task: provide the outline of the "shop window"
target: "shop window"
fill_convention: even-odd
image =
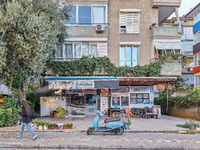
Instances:
[[[128,66],[133,67],[137,65],[138,65],[138,47],[132,46],[121,46],[120,49],[120,66]]]
[[[130,104],[149,104],[150,103],[149,100],[149,94],[147,93],[142,93],[138,94],[134,93],[131,93],[130,96]]]

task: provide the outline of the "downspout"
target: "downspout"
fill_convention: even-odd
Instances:
[[[182,33],[181,24],[178,13],[178,7],[175,7],[175,14],[177,19],[178,25],[178,33],[181,34]]]

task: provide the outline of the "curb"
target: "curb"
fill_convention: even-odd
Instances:
[[[184,132],[187,130],[162,130],[158,131],[158,130],[153,131],[143,130],[144,131],[136,130],[124,130],[124,133],[173,133],[178,132],[182,133],[180,132]],[[66,132],[70,133],[83,132],[87,132],[87,130],[83,130],[69,129],[54,129],[50,130],[34,130],[34,132]],[[2,130],[4,131],[0,131],[1,132],[20,132],[20,130]],[[24,132],[28,132],[30,131],[25,130]]]

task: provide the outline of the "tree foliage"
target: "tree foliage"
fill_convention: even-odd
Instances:
[[[46,63],[52,55],[55,47],[55,43],[62,43],[67,36],[66,32],[66,28],[63,22],[66,19],[68,19],[68,14],[70,10],[70,7],[65,6],[61,8],[58,1],[50,0],[5,0],[0,2],[0,60],[0,80],[4,80],[9,87],[17,88],[21,89],[25,87],[24,82],[26,85],[27,79],[31,79],[40,76],[44,70]],[[13,79],[18,79],[19,84],[13,83]]]

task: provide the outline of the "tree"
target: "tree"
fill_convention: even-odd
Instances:
[[[68,19],[71,8],[66,6],[61,7],[58,0],[2,0],[0,3],[0,57],[0,80],[5,81],[8,86],[13,89],[19,89],[19,95],[20,101],[26,100],[27,82],[29,79],[33,79],[40,76],[43,72],[45,68],[46,63],[51,57],[55,48],[55,43],[62,43],[67,36],[66,29],[64,22],[65,19]]]

